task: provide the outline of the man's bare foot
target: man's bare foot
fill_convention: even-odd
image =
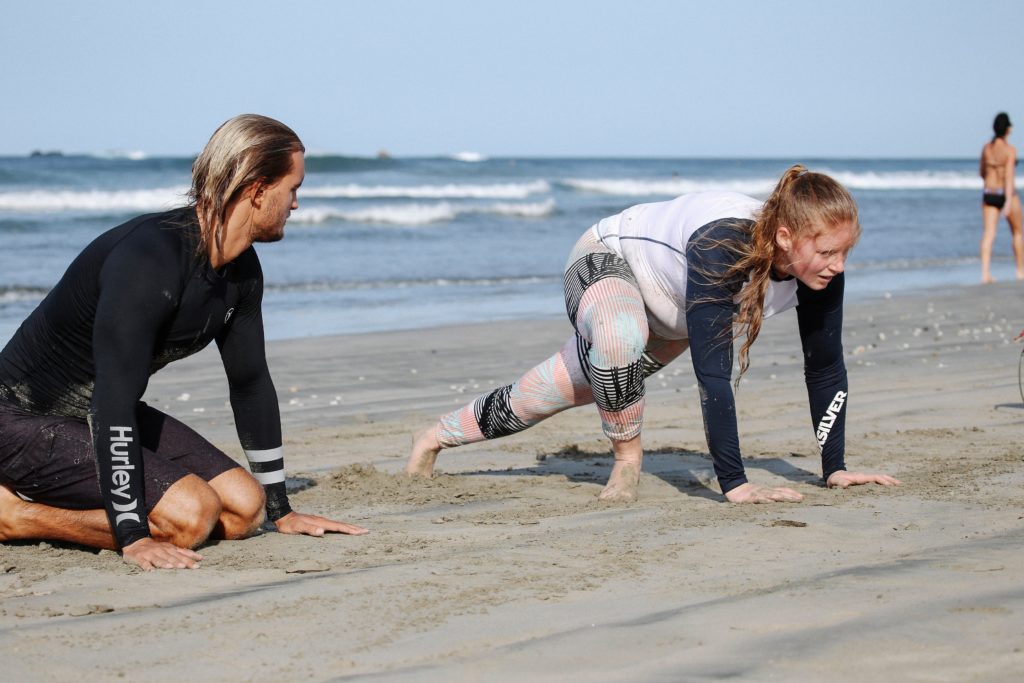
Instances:
[[[20,510],[28,504],[10,489],[0,484],[0,541],[10,540],[17,537],[13,535],[14,528]]]
[[[614,465],[607,484],[598,496],[599,500],[610,502],[635,502],[638,497],[638,489],[641,467],[639,463],[617,460]]]
[[[429,478],[433,476],[435,462],[441,448],[436,435],[436,425],[431,425],[413,435],[411,453],[403,472],[410,477],[420,477]]]
[[[983,276],[981,280],[982,284],[991,284],[996,282],[996,279],[990,276]]]

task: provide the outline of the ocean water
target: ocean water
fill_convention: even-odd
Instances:
[[[691,191],[726,188],[764,198],[783,170],[796,160],[834,176],[852,191],[860,207],[863,236],[848,262],[847,297],[860,298],[908,289],[971,285],[979,280],[980,184],[976,160],[720,159],[488,159],[472,153],[443,158],[383,159],[309,155],[306,178],[282,242],[257,246],[266,276],[265,317],[268,339],[409,329],[448,324],[564,315],[560,273],[573,242],[594,222],[636,203],[660,201]],[[85,244],[101,232],[136,215],[182,204],[189,182],[191,158],[147,158],[138,154],[120,157],[50,156],[0,159],[0,344],[5,343]],[[1009,236],[1003,223],[994,249],[993,270],[997,279],[1013,279]]]

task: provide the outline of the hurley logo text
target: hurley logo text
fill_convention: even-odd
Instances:
[[[117,513],[115,520],[115,526],[125,521],[133,521],[137,523],[141,521],[138,512],[134,512],[138,507],[139,501],[131,496],[129,492],[132,474],[135,469],[134,465],[129,463],[129,444],[133,441],[131,428],[111,426],[110,449],[112,465],[111,479],[113,487],[111,491],[113,495],[121,497],[125,502],[112,502],[112,506]]]

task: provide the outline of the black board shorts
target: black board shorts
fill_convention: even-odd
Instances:
[[[96,458],[89,428],[84,419],[61,416],[39,416],[0,400],[0,482],[27,500],[67,509],[102,509],[104,504],[99,484]],[[240,465],[181,422],[141,402],[136,410],[143,461],[147,513],[151,512],[171,485],[191,472],[208,482],[217,476]]]

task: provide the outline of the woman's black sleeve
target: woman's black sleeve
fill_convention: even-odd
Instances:
[[[813,429],[821,452],[823,475],[826,479],[835,471],[844,470],[846,408],[848,396],[848,379],[843,354],[842,331],[844,276],[841,272],[825,289],[816,291],[799,283],[797,313],[804,358],[804,370]]]
[[[692,362],[698,383],[706,437],[721,490],[725,493],[747,481],[742,462],[737,427],[736,410],[731,381],[733,360],[732,327],[735,307],[733,300],[743,283],[742,278],[727,279],[726,275],[735,260],[735,253],[724,245],[741,237],[735,230],[736,221],[730,219],[709,224],[698,230],[688,244],[685,252],[687,263],[686,316]]]

